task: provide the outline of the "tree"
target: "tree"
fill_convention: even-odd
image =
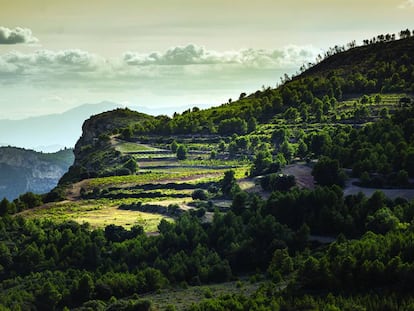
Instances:
[[[133,131],[131,127],[127,127],[123,129],[121,133],[122,138],[127,140],[131,138],[132,138],[133,134]]]
[[[55,310],[56,307],[60,300],[61,300],[62,296],[55,287],[55,286],[50,283],[51,282],[46,282],[38,294],[36,300],[36,304],[40,311],[41,310]]]
[[[218,143],[218,148],[219,152],[225,152],[226,150],[226,144],[224,140],[220,140],[219,145]]]
[[[331,148],[332,140],[328,133],[324,131],[323,132],[315,134],[312,135],[311,140],[310,148],[312,152],[313,152],[317,155],[326,154],[327,151]]]
[[[229,156],[232,158],[236,157],[237,153],[239,150],[239,149],[236,142],[234,141],[232,141],[228,146]]]
[[[271,138],[272,142],[273,142],[277,145],[279,145],[286,140],[289,139],[290,134],[287,128],[279,128],[273,132]]]
[[[302,158],[306,156],[308,151],[308,147],[305,142],[301,139],[299,142],[297,153],[298,156]]]
[[[32,192],[27,192],[26,194],[20,195],[18,201],[23,205],[23,209],[24,208],[30,209],[41,205],[42,204],[42,200],[41,196]]]
[[[269,151],[259,151],[255,156],[251,170],[251,175],[255,176],[263,173],[268,169],[272,162],[272,157]]]
[[[384,119],[388,119],[390,117],[389,110],[387,107],[383,107],[380,111],[379,113],[380,117]]]
[[[212,150],[210,154],[210,159],[214,159],[213,160],[217,158],[217,151],[213,150]]]
[[[403,170],[400,170],[397,174],[396,178],[397,186],[407,186],[409,183],[409,177],[407,171]]]
[[[249,198],[248,194],[244,191],[238,191],[234,196],[234,197],[231,208],[233,212],[237,215],[239,215],[247,208],[248,202],[248,198]]]
[[[6,215],[9,211],[9,204],[10,204],[8,200],[6,198],[2,198],[4,199],[0,202],[0,216],[2,216]]]
[[[247,124],[248,130],[248,132],[252,132],[256,130],[257,125],[257,121],[256,118],[252,117],[250,118],[249,119]]]
[[[197,189],[193,191],[192,195],[192,199],[195,200],[205,200],[207,199],[207,195],[206,192],[202,189]]]
[[[387,232],[396,228],[399,222],[398,218],[394,215],[390,209],[386,207],[383,207],[375,212],[374,215],[371,215],[367,217],[367,229],[377,233],[384,234]]]
[[[90,299],[94,291],[95,286],[93,280],[90,275],[87,273],[82,276],[77,285],[76,292],[76,298],[80,300],[81,301],[86,301]]]
[[[183,160],[187,159],[187,153],[188,153],[187,149],[185,145],[179,145],[176,152],[177,158],[179,160]]]
[[[297,109],[293,107],[289,107],[285,112],[284,114],[284,118],[288,120],[295,121],[298,117],[299,119],[300,114],[298,110]]]
[[[172,140],[174,141],[170,144],[170,150],[174,153],[176,153],[177,152],[178,144],[176,140]]]
[[[365,104],[369,103],[370,99],[369,96],[365,95],[364,94],[360,100],[361,104],[365,105]]]
[[[381,103],[382,99],[381,95],[380,94],[376,94],[374,100],[374,101],[377,105]]]
[[[241,135],[246,134],[248,129],[247,122],[244,120],[238,117],[233,117],[235,118],[225,119],[220,122],[218,126],[218,132],[222,135],[227,135],[235,133]]]
[[[294,153],[294,149],[292,145],[286,140],[281,144],[280,149],[280,151],[284,156],[287,161],[290,161]]]
[[[345,176],[344,171],[340,169],[338,160],[327,158],[329,157],[322,157],[318,161],[313,168],[312,173],[317,183],[322,186],[329,186],[335,184],[341,186],[341,187],[345,185]]]
[[[237,184],[235,176],[235,172],[233,170],[229,170],[224,173],[224,176],[222,180],[221,181],[221,190],[225,196],[231,194],[231,191],[234,185]]]
[[[123,167],[126,168],[131,171],[132,174],[135,174],[137,171],[139,167],[136,161],[132,156],[129,160],[124,163]]]
[[[292,175],[277,174],[273,173],[262,178],[260,182],[263,189],[267,191],[286,191],[296,185],[296,181],[294,176]]]
[[[6,268],[7,269],[13,262],[13,258],[9,249],[5,243],[1,241],[0,242],[0,267]]]

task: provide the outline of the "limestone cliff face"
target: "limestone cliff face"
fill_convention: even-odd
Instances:
[[[82,158],[81,154],[88,146],[96,148],[100,148],[106,144],[102,144],[101,134],[110,135],[115,130],[119,130],[126,127],[130,127],[145,120],[153,120],[152,116],[147,115],[127,109],[121,109],[119,108],[114,110],[105,112],[97,115],[92,116],[83,123],[82,128],[82,135],[75,145],[74,154],[75,152],[75,166]]]
[[[12,200],[21,194],[29,191],[37,193],[46,193],[56,186],[59,180],[73,162],[74,158],[72,150],[63,150],[56,153],[49,154],[36,152],[34,151],[11,147],[2,147],[0,150],[0,198],[5,197]]]
[[[82,127],[82,135],[75,145],[74,153],[75,158],[74,164],[70,167],[68,172],[60,179],[59,184],[62,185],[75,182],[83,179],[88,178],[125,174],[125,172],[119,170],[122,164],[129,159],[114,149],[110,142],[110,135],[114,134],[127,127],[133,128],[134,126],[143,122],[153,122],[155,118],[151,116],[127,109],[116,109],[111,111],[105,112],[91,117],[85,121]]]

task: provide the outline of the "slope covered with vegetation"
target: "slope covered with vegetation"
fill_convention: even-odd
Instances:
[[[38,309],[119,310],[412,310],[414,299],[410,285],[413,279],[414,159],[413,56],[413,39],[404,31],[401,41],[384,36],[362,47],[334,48],[314,65],[275,89],[264,89],[248,96],[242,93],[239,100],[206,110],[193,109],[173,117],[152,117],[126,110],[117,110],[95,116],[85,122],[82,136],[75,148],[76,161],[57,189],[45,196],[23,196],[13,202],[0,202],[0,281],[0,303],[6,308]]]

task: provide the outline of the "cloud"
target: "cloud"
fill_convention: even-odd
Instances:
[[[39,41],[37,38],[32,35],[32,31],[30,29],[26,28],[17,27],[13,29],[10,29],[6,27],[0,26],[0,44],[8,44],[10,45],[24,43],[35,43]]]
[[[84,51],[75,49],[73,50],[52,51],[48,50],[39,50],[33,53],[26,54],[15,51],[6,54],[1,58],[5,61],[10,64],[23,65],[29,67],[35,67],[44,68],[56,66],[66,66],[86,69],[95,66],[99,61],[100,57],[94,54]]]
[[[96,54],[76,49],[56,51],[46,50],[40,50],[30,53],[24,53],[15,51],[0,55],[0,82],[9,85],[29,85],[47,88],[65,88],[69,87],[82,88],[87,88],[91,90],[114,89],[158,88],[162,84],[169,93],[175,89],[169,86],[176,85],[178,81],[188,81],[188,85],[200,88],[205,88],[214,80],[220,81],[232,84],[247,78],[254,80],[261,76],[260,85],[267,81],[264,77],[273,76],[279,71],[287,72],[294,68],[298,68],[304,63],[314,60],[318,51],[310,46],[301,47],[297,46],[288,46],[284,48],[271,50],[257,49],[245,49],[237,51],[229,51],[219,52],[192,44],[185,46],[172,47],[164,52],[139,53],[135,52],[128,52],[116,58],[106,58]]]
[[[15,51],[0,56],[0,74],[9,73],[24,75],[48,74],[48,73],[53,75],[61,73],[77,73],[92,72],[96,71],[105,60],[100,56],[84,51],[76,49],[72,50],[53,51],[47,50],[39,50],[33,53],[29,53],[27,54]]]
[[[403,2],[397,7],[401,9],[409,8],[413,8],[414,6],[414,0],[407,0]]]
[[[310,46],[306,47],[290,46],[280,49],[273,50],[255,49],[245,49],[237,51],[230,51],[220,52],[206,49],[202,47],[192,44],[186,46],[182,46],[171,48],[162,53],[158,52],[153,52],[148,54],[144,54],[136,52],[128,52],[123,55],[123,61],[127,64],[133,66],[137,66],[158,65],[162,66],[171,65],[175,66],[196,65],[236,64],[261,67],[264,66],[298,65],[317,55],[316,50]]]

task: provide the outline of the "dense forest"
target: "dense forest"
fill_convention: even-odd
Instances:
[[[25,194],[11,202],[4,198],[0,203],[0,310],[182,310],[168,300],[161,308],[152,299],[155,295],[178,288],[183,290],[216,284],[230,284],[240,292],[215,295],[209,290],[204,293],[204,297],[187,305],[188,310],[414,310],[414,298],[411,286],[414,276],[414,202],[402,197],[390,198],[378,190],[368,197],[362,193],[344,195],[344,188],[351,178],[355,185],[378,189],[412,189],[414,174],[414,110],[412,96],[414,89],[414,39],[409,31],[401,31],[399,41],[392,35],[381,35],[357,47],[354,42],[346,48],[336,47],[294,77],[288,77],[275,89],[267,88],[250,95],[242,93],[239,99],[205,111],[195,108],[170,118],[165,116],[153,117],[122,109],[95,116],[85,122],[82,136],[75,148],[75,163],[53,191],[45,195]],[[24,213],[35,208],[48,209],[54,201],[69,201],[68,192],[76,182],[95,182],[93,189],[82,188],[80,195],[87,202],[134,198],[118,208],[129,210],[142,209],[152,190],[169,198],[175,195],[181,199],[173,190],[190,189],[196,208],[175,213],[181,207],[171,204],[167,209],[175,221],[161,220],[155,232],[148,233],[140,224],[126,227],[112,224],[99,228],[69,220],[58,222],[45,218],[30,218]],[[165,183],[152,171],[138,175],[143,162],[138,151],[127,153],[113,147],[115,138],[130,143],[143,142],[157,147],[150,150],[149,164],[167,146],[184,167],[188,161],[197,161],[196,169],[201,171],[202,155],[215,165],[221,160],[227,164],[225,172],[217,180],[211,177],[198,183],[179,183]],[[294,176],[281,173],[285,165],[297,162],[311,166],[315,185],[300,188]],[[259,192],[244,191],[241,181],[256,180]],[[155,177],[143,185],[133,184],[127,176]],[[249,164],[241,173],[228,167],[232,162]],[[241,292],[246,283],[257,284],[257,288],[249,294]],[[113,183],[125,177],[127,188]],[[215,204],[218,200],[231,202],[227,207]],[[163,159],[161,168],[165,169],[167,161]]]

